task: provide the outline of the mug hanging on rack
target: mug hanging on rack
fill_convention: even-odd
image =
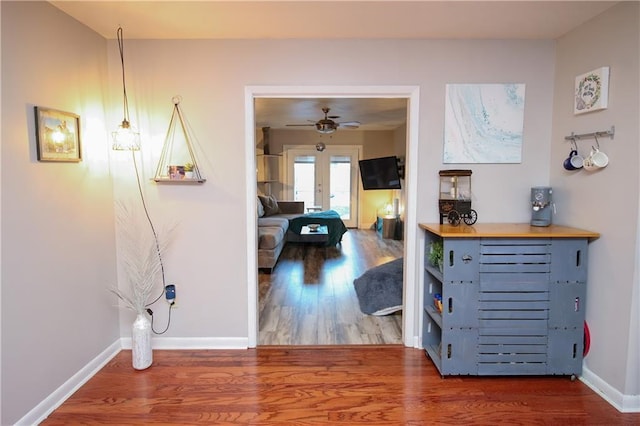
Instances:
[[[573,171],[582,168],[584,160],[582,156],[578,154],[577,145],[573,140],[571,141],[572,147],[570,152],[569,157],[564,160],[563,165],[564,168],[569,171]]]
[[[600,148],[597,136],[595,136],[596,146],[592,146],[591,154],[584,160],[584,166],[585,170],[592,171],[598,170],[607,166],[609,161],[608,156],[604,152],[600,151]]]

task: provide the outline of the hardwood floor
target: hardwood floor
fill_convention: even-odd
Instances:
[[[287,244],[272,274],[259,273],[259,322],[258,345],[327,345],[360,344],[402,344],[402,312],[385,316],[366,315],[361,312],[352,281],[370,268],[403,256],[403,241],[380,238],[375,231],[350,229],[343,237],[342,245],[326,249],[312,246],[308,247],[297,244]]]
[[[262,347],[246,350],[155,351],[153,366],[146,370],[136,371],[131,368],[131,351],[121,352],[44,421],[43,425],[97,424],[125,425],[174,424],[249,424],[272,425],[292,424],[439,425],[640,425],[640,414],[621,414],[581,382],[558,376],[532,377],[441,377],[422,350],[395,345],[378,346],[362,345],[346,347]]]

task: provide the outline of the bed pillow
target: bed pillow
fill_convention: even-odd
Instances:
[[[259,198],[264,208],[264,216],[276,215],[279,211],[279,207],[277,201],[273,195],[266,196],[262,196],[258,195]]]

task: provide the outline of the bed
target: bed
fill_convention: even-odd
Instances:
[[[296,242],[296,236],[299,236],[303,226],[314,223],[327,226],[329,238],[327,244],[329,246],[334,246],[341,242],[342,236],[347,230],[347,228],[337,212],[332,210],[310,213],[294,218],[290,218],[288,241]]]

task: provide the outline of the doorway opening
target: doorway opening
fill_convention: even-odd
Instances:
[[[256,144],[255,99],[260,98],[282,97],[319,98],[403,98],[407,100],[407,117],[405,174],[406,196],[406,203],[404,211],[405,225],[404,244],[405,250],[403,274],[404,287],[403,292],[402,343],[406,346],[417,346],[418,342],[416,318],[417,294],[416,281],[416,238],[415,219],[415,163],[417,152],[417,133],[419,88],[415,87],[398,87],[392,86],[368,87],[315,87],[311,89],[296,87],[247,87],[245,91],[246,117],[246,126],[247,204],[247,222],[255,224],[257,219],[254,215],[256,204],[255,166]],[[249,268],[248,277],[248,347],[255,347],[258,343],[258,288],[256,232],[248,232],[247,253]]]

